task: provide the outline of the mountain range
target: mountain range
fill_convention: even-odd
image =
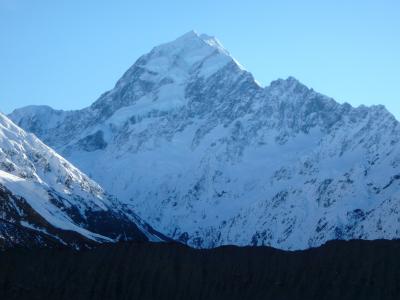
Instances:
[[[1,163],[3,193],[17,196],[36,209],[24,190],[11,190],[17,180],[41,195],[40,209],[48,207],[63,223],[62,230],[71,230],[90,240],[117,239],[127,230],[119,228],[110,232],[101,232],[86,212],[110,212],[116,223],[137,228],[134,234],[153,238],[145,228],[153,228],[171,238],[195,247],[208,248],[229,244],[240,245],[266,245],[282,249],[293,250],[318,246],[331,239],[391,239],[400,237],[400,123],[382,106],[354,107],[346,103],[342,104],[309,88],[292,77],[275,81],[263,88],[229,53],[215,37],[190,32],[173,41],[156,47],[138,59],[118,81],[113,89],[104,93],[90,106],[80,110],[64,111],[45,106],[30,106],[15,110],[8,117],[25,130],[32,133],[85,173],[88,177],[45,146],[32,135],[25,133],[2,116],[3,122],[17,134],[19,140],[4,151],[3,144],[7,145],[7,139],[2,140]],[[27,144],[38,150],[23,152],[18,144]],[[28,226],[19,216],[21,226],[37,228],[31,220]],[[107,196],[104,190],[117,198]]]

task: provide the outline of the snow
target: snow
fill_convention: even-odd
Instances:
[[[167,112],[183,106],[186,104],[186,100],[184,97],[184,87],[179,85],[167,85],[161,87],[158,92],[156,99],[147,95],[143,97],[138,100],[131,106],[123,107],[115,112],[112,117],[108,118],[108,123],[119,126],[121,126],[125,123],[127,119],[134,117],[142,117],[153,111],[165,111]]]
[[[92,240],[100,242],[110,242],[115,240],[108,237],[87,230],[83,220],[79,224],[74,221],[69,214],[69,208],[79,211],[83,219],[89,213],[94,213],[100,211],[106,211],[117,216],[125,214],[123,208],[110,197],[100,186],[47,146],[32,134],[27,133],[16,125],[4,115],[0,114],[0,185],[4,186],[15,196],[21,197],[40,215],[53,226],[65,230],[72,230]],[[129,213],[125,217],[130,218],[133,223],[142,228],[146,236],[151,236],[152,240],[159,240],[156,235],[148,233],[144,222]],[[46,228],[34,227],[39,231],[46,231]],[[24,220],[23,226],[29,227]],[[55,199],[62,204],[56,204]],[[32,112],[33,108],[28,108]]]
[[[400,180],[394,179],[400,172],[400,125],[383,107],[364,107],[354,108],[347,104],[338,104],[333,99],[317,93],[292,77],[276,80],[264,89],[237,63],[214,37],[190,32],[176,40],[159,46],[143,56],[129,69],[113,89],[95,102],[96,109],[90,108],[75,112],[60,127],[44,124],[34,128],[29,118],[36,115],[30,108],[25,116],[23,109],[11,117],[28,130],[33,130],[69,159],[135,211],[156,229],[178,239],[187,234],[188,244],[197,247],[212,247],[226,244],[247,245],[270,245],[278,248],[294,250],[317,246],[330,239],[373,238],[400,238],[400,206],[399,202]],[[82,149],[76,141],[99,130],[105,131],[107,147],[91,152]],[[67,137],[61,141],[52,135]],[[110,115],[100,115],[104,110]]]
[[[50,202],[49,199],[48,191],[43,189],[41,185],[37,183],[28,181],[0,170],[0,183],[12,191],[16,195],[22,197],[27,200],[30,206],[45,219],[54,226],[61,229],[75,231],[93,240],[108,241],[112,241],[111,239],[88,231],[74,224],[72,220]]]
[[[154,48],[149,54],[149,58],[144,67],[148,70],[156,73],[162,78],[168,77],[177,82],[181,82],[190,76],[190,72],[201,64],[201,71],[199,75],[205,78],[209,77],[230,62],[236,62],[222,46],[217,39],[206,35],[198,35],[196,32],[192,31],[171,42],[164,44]],[[149,78],[154,79],[150,76]]]

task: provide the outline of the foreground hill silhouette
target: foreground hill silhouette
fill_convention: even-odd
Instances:
[[[0,299],[172,299],[272,299],[276,300],[311,299],[400,299],[400,241],[363,241],[355,240],[350,242],[332,241],[319,248],[293,252],[287,252],[266,247],[253,248],[249,247],[241,248],[230,246],[207,250],[197,250],[177,244],[122,243],[113,245],[103,245],[96,249],[77,252],[70,249],[13,249],[0,253]]]

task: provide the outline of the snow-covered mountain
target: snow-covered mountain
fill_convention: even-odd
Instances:
[[[110,91],[105,93],[89,107],[78,111],[57,111],[49,107],[33,106],[16,110],[10,116],[15,122],[28,131],[33,132],[88,174],[158,230],[195,247],[211,247],[224,244],[251,245],[268,245],[285,249],[300,249],[319,245],[330,239],[351,239],[400,238],[400,127],[398,122],[383,106],[359,107],[339,103],[305,86],[295,79],[277,80],[262,88],[249,72],[245,71],[213,37],[190,32],[174,41],[157,47],[147,54],[139,58]]]
[[[43,245],[53,246],[61,244],[77,247],[90,246],[100,242],[111,242],[119,240],[162,240],[162,236],[153,230],[130,210],[125,208],[114,198],[106,194],[100,186],[44,144],[32,134],[28,134],[0,113],[0,248],[22,245],[26,246]]]

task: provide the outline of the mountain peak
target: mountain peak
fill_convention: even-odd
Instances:
[[[156,65],[160,65],[160,58],[163,58],[163,64],[173,64],[173,66],[178,66],[182,69],[186,69],[189,67],[195,67],[203,64],[203,62],[212,60],[212,64],[223,61],[225,62],[232,61],[236,61],[231,57],[229,53],[215,37],[205,34],[199,34],[192,30],[174,40],[155,47],[146,57],[158,60]]]
[[[200,47],[208,46],[213,48],[226,55],[230,56],[229,52],[227,51],[216,37],[204,33],[199,35],[195,30],[191,30],[171,42],[166,43],[159,46],[160,47],[168,45],[170,46],[174,46],[178,48],[185,47],[189,46]]]
[[[200,35],[194,31],[190,31],[185,34],[172,41],[155,47],[148,53],[139,58],[127,71],[116,84],[115,88],[101,97],[93,104],[95,108],[111,105],[113,106],[109,111],[110,113],[123,106],[131,105],[134,102],[150,94],[156,94],[158,106],[163,101],[169,108],[171,102],[182,104],[184,101],[184,92],[181,87],[190,82],[206,80],[227,67],[232,66],[229,74],[234,76],[243,74],[244,70],[242,66],[235,60],[216,38],[205,34]],[[172,94],[165,95],[166,90],[174,90]],[[114,101],[117,99],[122,101]]]
[[[165,43],[155,47],[148,53],[139,58],[135,63],[123,76],[117,83],[116,88],[121,87],[134,81],[141,80],[148,82],[156,83],[162,81],[182,82],[194,74],[207,78],[228,64],[232,62],[241,67],[229,54],[223,47],[216,38],[204,34],[200,35],[194,31],[190,31],[185,34],[170,42]]]

